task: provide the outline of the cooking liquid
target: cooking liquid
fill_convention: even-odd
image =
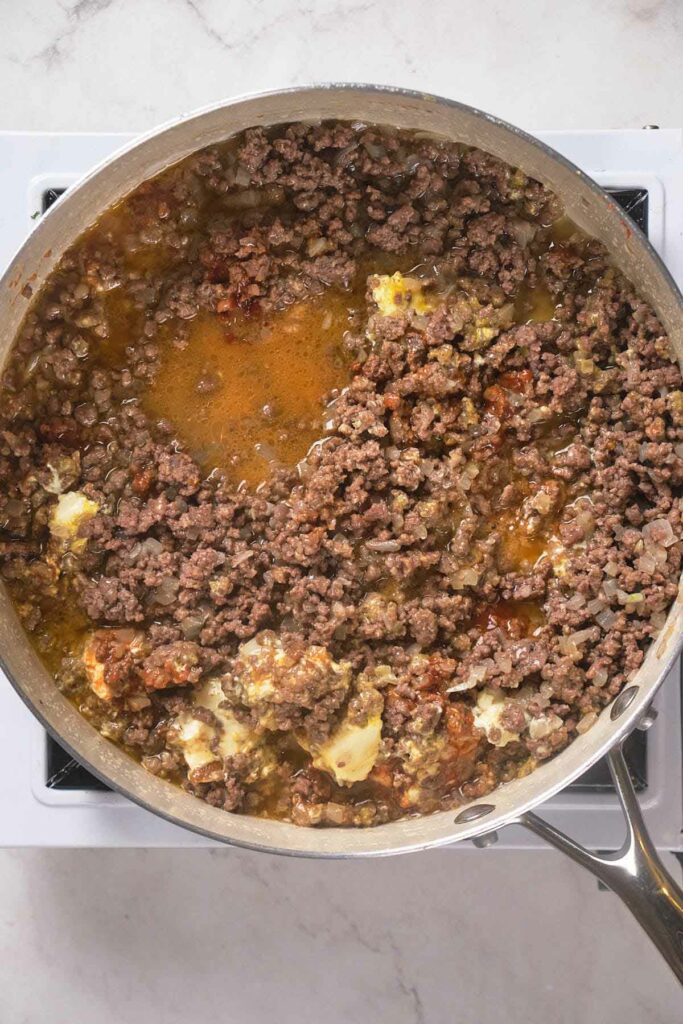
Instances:
[[[201,314],[191,323],[186,347],[165,346],[159,372],[143,398],[143,406],[152,419],[169,419],[179,436],[205,470],[223,468],[233,481],[255,487],[266,478],[273,466],[294,466],[323,434],[324,396],[348,383],[349,372],[342,339],[355,318],[357,294],[329,290],[321,295],[268,315],[241,316],[231,319],[208,313]]]
[[[524,281],[515,299],[514,317],[515,323],[533,323],[549,321],[555,317],[558,301],[550,292],[544,280],[542,269],[543,257],[554,250],[570,248],[572,242],[583,241],[585,237],[575,224],[564,215],[548,227],[540,231],[531,244],[531,248],[538,261],[536,286],[531,287]]]
[[[173,328],[161,332],[161,364],[157,375],[142,397],[143,407],[151,418],[169,420],[179,439],[207,472],[219,468],[236,484],[243,483],[255,490],[276,467],[292,468],[304,458],[311,446],[325,436],[325,401],[348,384],[353,373],[343,343],[347,331],[362,326],[368,275],[413,270],[415,259],[378,253],[361,260],[350,289],[331,288],[277,311],[264,314],[257,310],[226,315],[202,312],[190,323],[186,345],[173,345]]]

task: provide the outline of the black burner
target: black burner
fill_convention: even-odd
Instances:
[[[623,189],[607,188],[606,190],[646,235],[648,231],[648,190],[636,188],[630,189]]]
[[[62,188],[50,188],[45,191],[42,196],[42,213],[46,212],[67,189]]]
[[[64,791],[77,790],[104,791],[110,788],[96,778],[66,752],[51,736],[46,735],[47,751],[46,768],[47,776],[46,785],[50,788]]]
[[[106,786],[94,777],[55,742],[51,737],[47,735],[47,786],[61,790],[108,790]],[[641,791],[647,788],[647,738],[645,733],[636,731],[627,740],[624,751],[636,789]],[[648,192],[644,189],[606,189],[646,234],[648,229]],[[596,764],[569,788],[574,793],[596,793],[613,791],[613,786],[607,763],[603,760]],[[42,212],[46,211],[65,190],[56,188],[45,190],[42,199]]]

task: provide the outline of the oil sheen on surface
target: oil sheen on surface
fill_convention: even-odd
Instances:
[[[516,296],[514,318],[517,323],[538,322],[550,321],[554,318],[558,302],[550,293],[541,275],[535,286],[531,288],[527,283],[523,283]],[[542,257],[554,249],[566,247],[572,239],[581,239],[585,237],[577,226],[567,216],[563,216],[548,227],[539,232],[531,247],[537,257]]]
[[[323,399],[331,390],[343,386],[348,376],[342,349],[343,335],[350,327],[352,293],[330,291],[267,316],[241,317],[230,321],[212,314],[202,314],[191,323],[186,347],[165,346],[158,375],[142,401],[150,417],[169,419],[180,437],[207,470],[220,466],[234,481],[256,486],[267,476],[272,465],[294,466],[323,433]]]

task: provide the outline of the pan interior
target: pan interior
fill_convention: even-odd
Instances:
[[[331,118],[363,121],[431,132],[485,149],[547,184],[559,197],[569,217],[608,248],[616,265],[632,281],[655,309],[668,332],[679,362],[683,364],[683,304],[679,293],[652,248],[611,200],[575,167],[523,133],[471,108],[430,96],[380,88],[334,86],[266,94],[207,109],[149,135],[90,173],[37,227],[4,275],[0,301],[4,327],[0,357],[4,362],[27,306],[21,291],[27,283],[37,292],[67,247],[107,208],[147,179],[197,149],[225,139],[251,125]],[[472,805],[428,817],[400,821],[366,830],[303,829],[281,822],[236,815],[217,810],[144,771],[122,751],[105,741],[60,694],[27,640],[3,587],[0,596],[0,650],[2,662],[12,683],[34,713],[68,750],[97,776],[132,799],[168,819],[222,841],[288,854],[332,856],[382,855],[443,844],[501,827],[575,779],[627,733],[657,689],[679,648],[683,627],[681,600],[676,600],[660,638],[653,644],[633,683],[636,697],[614,721],[606,710],[591,730],[529,776],[503,786],[486,798],[484,808]]]

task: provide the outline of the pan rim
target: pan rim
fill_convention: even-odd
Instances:
[[[0,664],[12,686],[43,727],[73,756],[98,778],[123,796],[167,821],[221,843],[267,852],[289,855],[347,859],[363,856],[382,856],[437,847],[464,840],[518,821],[521,815],[562,790],[626,736],[664,679],[683,646],[683,630],[679,632],[658,666],[656,682],[642,687],[630,706],[611,727],[609,735],[578,765],[554,783],[541,787],[541,795],[532,795],[511,810],[494,813],[468,827],[458,826],[457,834],[446,834],[423,840],[407,841],[385,849],[363,849],[363,843],[354,844],[354,849],[332,850],[305,849],[293,846],[278,847],[276,838],[271,845],[225,835],[163,810],[126,785],[114,780],[75,748],[52,724],[35,701],[30,698],[0,649]],[[683,315],[683,299],[672,276],[647,238],[597,183],[551,146],[502,119],[456,100],[399,87],[373,84],[331,82],[249,93],[207,105],[180,117],[174,118],[128,142],[97,164],[69,190],[67,197],[56,204],[41,220],[29,237],[38,239],[48,223],[69,200],[117,161],[123,159],[131,152],[185,124],[222,110],[271,97],[316,94],[320,91],[342,91],[349,94],[372,94],[431,102],[437,105],[462,111],[509,133],[576,175],[584,187],[610,207],[611,211],[636,239],[648,256]],[[470,801],[461,807],[416,819],[404,819],[393,824],[395,830],[402,825],[454,814],[477,801]],[[24,242],[0,280],[0,285],[6,289],[17,267],[25,246]],[[380,825],[367,830],[325,829],[326,834],[361,836],[387,829]],[[676,615],[678,602],[674,602],[663,631],[652,643],[645,664],[667,628],[671,617]],[[554,764],[578,742],[580,737],[549,762]],[[228,821],[247,816],[220,811]],[[494,790],[490,798],[510,787],[515,783],[506,783]],[[531,774],[535,777],[544,769],[542,764]],[[299,832],[317,832],[289,825]],[[642,666],[631,685],[637,684]],[[609,705],[601,713],[601,718],[609,712]],[[274,827],[283,823],[267,822]],[[140,765],[137,771],[147,773]]]

